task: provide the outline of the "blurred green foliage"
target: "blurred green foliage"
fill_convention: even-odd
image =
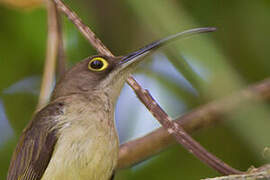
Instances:
[[[174,43],[162,51],[174,66],[196,91],[195,93],[166,74],[151,70],[150,65],[138,70],[138,72],[146,75],[159,83],[179,101],[186,105],[186,109],[179,110],[179,114],[212,100],[229,94],[268,77],[270,73],[270,49],[270,3],[266,0],[251,1],[215,0],[196,1],[184,0],[136,0],[116,1],[94,0],[89,1],[81,0],[79,1],[64,1],[73,9],[89,24],[106,45],[117,55],[123,55],[152,41],[168,35],[194,27],[213,26],[218,28],[217,32],[209,34],[199,35]],[[44,8],[24,11],[0,6],[0,96],[8,122],[13,131],[13,135],[7,140],[0,142],[0,179],[5,179],[12,151],[21,132],[31,117],[37,102],[37,94],[27,91],[20,91],[21,87],[14,93],[6,93],[11,86],[26,78],[42,76],[46,43],[46,12]],[[252,165],[258,166],[270,160],[264,159],[261,154],[264,148],[270,146],[269,138],[270,116],[268,102],[258,104],[252,102],[244,107],[239,108],[224,118],[224,123],[213,126],[196,133],[195,138],[204,146],[233,167],[245,170]],[[154,179],[158,180],[167,179],[196,179],[217,176],[218,174],[197,160],[179,145],[174,145],[151,159],[132,168],[119,171],[115,179]],[[69,66],[90,55],[96,54],[94,50],[67,19],[63,18],[65,48]],[[0,121],[0,136],[3,129],[3,117]],[[146,63],[152,64],[152,60]],[[34,89],[37,85],[31,85]]]

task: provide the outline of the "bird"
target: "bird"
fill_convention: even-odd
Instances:
[[[79,62],[66,72],[56,85],[54,89],[49,103],[34,114],[32,119],[22,133],[20,137],[11,159],[7,177],[7,180],[108,180],[113,178],[118,158],[119,145],[118,134],[116,130],[114,114],[116,101],[127,78],[143,60],[145,56],[153,52],[158,48],[163,46],[173,40],[183,37],[203,32],[210,32],[216,29],[212,27],[192,29],[175,34],[152,43],[124,56],[111,57],[100,54],[86,58]]]

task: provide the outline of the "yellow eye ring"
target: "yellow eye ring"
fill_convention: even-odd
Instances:
[[[92,71],[96,71],[96,72],[105,70],[108,67],[109,63],[104,58],[100,57],[95,57],[89,61],[88,65],[88,69]]]

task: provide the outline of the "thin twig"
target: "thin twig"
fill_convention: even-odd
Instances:
[[[57,29],[59,41],[58,46],[58,57],[57,70],[58,78],[61,78],[64,74],[66,70],[66,58],[64,49],[63,36],[62,30],[61,15],[59,13],[57,8],[56,7],[57,19],[57,23],[58,27]]]
[[[153,98],[148,90],[143,89],[134,79],[129,79],[128,83],[132,82],[129,84],[134,90],[137,96],[140,100],[167,131],[175,137],[177,141],[178,142],[184,146],[188,151],[196,156],[200,160],[219,172],[223,174],[229,175],[230,174],[240,174],[241,172],[231,167],[210,153],[198,143],[190,136],[188,135],[180,125],[172,121],[172,120]]]
[[[100,54],[108,56],[113,56],[113,55],[107,47],[100,41],[89,27],[85,25],[75,12],[74,12],[70,9],[60,0],[54,0],[58,8],[59,9],[70,19],[84,36],[93,46]]]
[[[55,71],[56,62],[58,50],[59,36],[58,38],[57,10],[53,2],[49,0],[45,2],[47,2],[47,3],[48,30],[47,49],[44,69],[41,86],[40,94],[39,98],[38,107],[39,108],[43,106],[48,102],[53,86]]]
[[[128,84],[133,88],[138,97],[142,102],[156,118],[168,131],[174,135],[178,142],[182,144],[186,148],[198,158],[210,166],[223,174],[236,174],[241,172],[237,170],[232,168],[223,162],[213,155],[208,152],[198,143],[189,136],[183,129],[183,128],[176,123],[171,122],[167,114],[163,110],[154,100],[151,96],[149,92],[145,90],[137,83],[133,77],[129,77],[127,80]],[[73,12],[60,0],[54,0],[60,10],[66,14],[68,18],[72,21],[81,32],[97,50],[101,54],[109,56],[114,56],[99,39],[95,35],[88,26],[85,25],[77,15]]]
[[[208,178],[203,180],[269,180],[270,178],[270,164],[267,164],[267,165],[260,167],[262,168],[254,169],[250,169],[252,170],[244,174],[236,175],[222,176],[224,177]]]
[[[216,123],[222,119],[221,117],[239,107],[249,101],[253,100],[257,101],[270,99],[270,78],[251,86],[244,90],[235,93],[228,97],[225,97],[202,106],[178,118],[174,121],[184,128],[188,133],[192,133],[196,130],[201,129],[205,127],[209,127],[210,124]],[[167,130],[162,127],[158,129],[145,136],[128,142],[121,145],[120,151],[119,153],[118,168],[124,168],[129,167],[154,155],[160,152],[170,145],[176,142],[174,139],[167,131]]]

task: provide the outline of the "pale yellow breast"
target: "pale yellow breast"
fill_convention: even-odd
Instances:
[[[55,149],[50,162],[41,180],[108,180],[112,174],[117,162],[118,154],[118,149],[119,143],[117,134],[115,130],[113,112],[103,110],[102,106],[94,107],[90,104],[86,104],[82,102],[79,102],[70,104],[64,111],[64,119],[58,120],[65,123],[62,124],[62,128],[59,132],[59,138],[55,147]]]

